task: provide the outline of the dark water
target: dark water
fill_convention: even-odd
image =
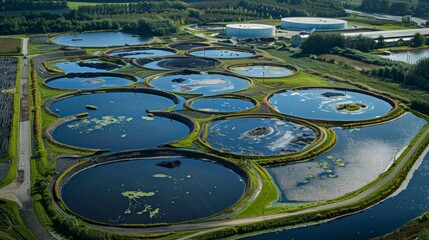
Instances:
[[[157,77],[150,81],[150,85],[158,89],[174,92],[180,93],[209,95],[218,94],[237,91],[242,90],[246,88],[250,85],[250,82],[244,79],[230,75],[201,72],[202,73],[188,74],[174,74]]]
[[[153,49],[134,49],[136,50],[121,51],[115,52],[109,55],[128,59],[141,58],[148,58],[166,56],[175,54],[173,53],[175,52],[171,50]]]
[[[284,67],[279,66],[257,65],[251,65],[247,66],[242,66],[230,67],[229,69],[235,73],[246,76],[251,77],[256,77],[263,78],[261,77],[273,78],[289,76],[294,74],[296,72],[291,69]]]
[[[52,134],[57,141],[70,145],[88,148],[103,149],[109,149],[116,151],[131,149],[138,149],[155,147],[181,138],[187,135],[190,130],[184,123],[172,119],[157,117],[151,117],[147,116],[146,110],[162,110],[174,106],[174,102],[167,98],[156,95],[142,93],[122,92],[115,92],[111,93],[103,93],[87,95],[83,95],[66,99],[53,104],[50,109],[58,114],[62,117],[84,112],[88,112],[90,114],[88,118],[81,120],[72,122],[59,126]],[[86,109],[86,105],[92,105],[97,107],[97,110],[92,110]]]
[[[330,89],[305,89],[303,90],[293,90],[274,94],[273,96],[269,98],[269,102],[280,112],[289,115],[303,118],[329,120],[340,120],[344,121],[349,120],[354,120],[352,121],[371,119],[385,115],[392,107],[389,103],[381,99],[368,95],[356,92]],[[360,103],[367,106],[356,111],[337,110],[337,106],[341,104],[349,104],[351,103]],[[345,96],[338,96],[326,97],[321,94],[330,93],[342,94]]]
[[[216,66],[221,63],[217,60],[209,58],[189,57],[168,57],[170,58],[165,58],[158,60],[154,60],[150,62],[146,63],[140,63],[145,68],[157,70],[163,70],[186,69],[204,69],[211,68]]]
[[[377,205],[359,213],[315,226],[311,226],[262,234],[251,237],[246,237],[246,239],[292,239],[296,240],[325,239],[346,239],[363,240],[372,238],[386,234],[404,225],[405,223],[422,214],[429,209],[429,175],[429,155],[426,155],[421,164],[414,173],[405,190]]]
[[[80,60],[76,61],[60,61],[52,65],[54,66],[66,73],[70,73],[89,72],[106,72],[115,70],[121,67],[120,65],[111,64],[111,69],[103,69],[94,67],[86,66],[79,66],[79,62],[83,62]],[[87,61],[82,61],[86,63],[95,64],[106,63],[106,62],[94,60],[91,60]]]
[[[353,129],[342,129],[338,128],[334,129],[337,136],[337,140],[336,144],[332,149],[310,161],[302,162],[280,166],[268,167],[267,170],[272,176],[280,192],[280,197],[279,202],[310,202],[326,200],[337,198],[360,188],[373,181],[388,168],[426,123],[424,119],[419,118],[414,115],[409,113],[400,118],[382,125]]]
[[[209,125],[209,130],[207,140],[210,145],[215,148],[226,152],[230,152],[247,155],[278,155],[293,152],[297,152],[302,150],[316,139],[316,133],[311,129],[302,125],[288,121],[275,118],[234,118],[225,120],[216,120]],[[265,128],[264,132],[257,133],[258,128]]]
[[[66,46],[77,47],[104,47],[115,46],[136,45],[143,44],[148,42],[152,40],[152,38],[143,36],[134,37],[133,34],[126,33],[122,32],[88,32],[86,33],[80,33],[60,36],[52,41],[54,43]],[[75,41],[72,40],[75,39]]]
[[[208,49],[206,50],[201,50],[190,52],[190,55],[201,57],[209,57],[213,58],[226,59],[241,58],[250,57],[254,55],[253,53],[245,51],[232,50],[212,49]]]
[[[232,112],[241,111],[249,109],[250,109],[255,106],[252,102],[245,100],[241,99],[229,98],[224,98],[218,97],[220,98],[205,98],[197,100],[192,102],[191,107],[202,111],[213,112]]]
[[[415,64],[418,60],[423,59],[429,57],[429,49],[423,49],[419,50],[416,50],[405,52],[392,53],[391,55],[380,55],[381,57],[390,59],[391,60],[400,61],[411,64]]]
[[[109,87],[124,86],[133,83],[133,81],[122,77],[112,76],[104,76],[100,76],[92,77],[65,77],[57,78],[51,81],[46,82],[46,85],[53,88],[64,89],[76,90],[83,89],[94,89],[104,87]]]
[[[231,170],[221,165],[199,160],[186,158],[169,158],[127,161],[103,165],[88,169],[75,175],[62,189],[62,196],[65,203],[74,212],[90,219],[111,224],[135,224],[184,221],[208,216],[216,213],[234,204],[243,194],[245,187],[245,183],[239,175]],[[155,164],[164,161],[173,161],[178,159],[181,163],[180,167],[169,169]]]

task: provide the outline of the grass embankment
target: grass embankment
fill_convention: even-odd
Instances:
[[[382,237],[376,238],[378,240],[395,240],[399,239],[406,240],[411,240],[418,239],[425,240],[429,239],[429,212],[426,212],[426,213],[408,223],[399,229],[393,232]]]
[[[254,167],[254,168],[258,173],[261,177],[262,183],[262,188],[260,193],[257,198],[241,211],[238,215],[234,216],[234,218],[238,218],[255,216],[262,215],[266,213],[266,209],[269,207],[270,203],[274,202],[278,197],[278,192],[272,180],[271,175],[267,173],[265,169],[259,165],[255,163],[251,163]],[[256,180],[255,177],[252,179]]]
[[[387,20],[381,20],[353,15],[349,17],[346,17],[340,18],[347,21],[348,22],[348,26],[352,26],[370,28],[378,28],[382,30],[399,30],[404,29],[417,28],[417,24],[413,22],[411,23],[404,23],[395,21]]]
[[[10,221],[11,226],[5,222],[6,225],[1,224],[1,232],[5,235],[0,235],[0,239],[21,239],[30,240],[37,239],[26,227],[23,222],[19,214],[18,207],[19,207],[16,203],[6,200],[0,200],[0,211],[4,212],[8,217]]]
[[[72,9],[73,10],[74,10],[80,7],[81,6],[93,6],[98,4],[102,4],[101,3],[89,2],[78,2],[68,1],[67,4],[68,8]]]

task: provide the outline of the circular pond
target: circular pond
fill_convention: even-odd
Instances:
[[[317,135],[315,131],[303,125],[289,121],[277,118],[257,117],[244,117],[242,118],[233,118],[217,120],[210,123],[206,140],[215,149],[225,152],[229,152],[242,155],[259,155],[264,156],[285,154],[298,152],[304,149],[316,139]]]
[[[192,51],[189,52],[190,55],[200,57],[206,57],[222,59],[223,59],[246,58],[254,55],[254,53],[249,51],[243,50],[231,49],[218,49],[206,48],[208,49],[203,49]]]
[[[392,105],[388,102],[375,96],[350,90],[342,89],[307,88],[309,89],[295,89],[278,92],[269,97],[269,102],[275,109],[281,113],[297,117],[313,119],[318,119],[332,121],[357,121],[370,119],[379,117],[384,115],[392,109]]]
[[[70,73],[65,75],[57,77],[52,78],[45,80],[44,84],[51,88],[64,89],[78,90],[83,89],[94,89],[104,87],[109,87],[124,86],[132,83],[138,80],[136,78],[129,75],[109,73]]]
[[[174,107],[175,103],[172,99],[154,94],[134,92],[101,92],[103,93],[84,94],[66,98],[53,103],[50,107],[51,111],[56,113],[61,117],[67,116],[84,112],[88,112],[89,116],[86,118],[64,123],[51,131],[52,138],[57,141],[63,144],[84,148],[99,149],[109,149],[112,151],[118,151],[132,149],[140,149],[156,147],[179,139],[186,136],[190,131],[190,127],[181,121],[173,119],[155,116],[149,116],[146,111],[153,110],[161,110]]]
[[[165,48],[150,48],[140,47],[136,47],[134,48],[130,48],[120,49],[114,50],[107,52],[107,55],[115,57],[126,58],[126,59],[147,58],[158,57],[172,55],[176,53],[176,51],[171,49]]]
[[[145,36],[140,36],[122,32],[88,32],[84,33],[80,33],[65,35],[60,36],[52,40],[53,43],[66,46],[79,47],[111,47],[115,46],[136,45],[143,44],[149,42],[153,38]]]
[[[60,191],[64,203],[72,211],[88,219],[99,222],[111,224],[147,224],[186,221],[209,216],[215,214],[232,205],[241,198],[245,189],[245,181],[238,173],[218,163],[185,157],[159,157],[117,162],[97,166],[86,169],[74,175],[65,183]]]
[[[273,78],[284,77],[289,76],[295,74],[296,71],[291,68],[291,67],[271,65],[234,65],[227,68],[229,69],[229,70],[237,74],[238,74],[249,77],[262,78]]]
[[[186,69],[203,69],[215,67],[221,64],[221,62],[215,59],[209,58],[185,57],[168,57],[170,58],[154,59],[135,59],[134,63],[145,68],[157,70],[165,70]]]
[[[199,47],[208,47],[211,45],[204,43],[188,43],[184,42],[186,43],[178,43],[170,44],[169,47],[179,50],[188,50]]]
[[[150,85],[158,89],[170,91],[179,93],[211,95],[242,90],[250,86],[251,82],[249,80],[230,75],[215,73],[188,71],[183,71],[156,77],[150,80]]]
[[[74,73],[97,72],[103,72],[112,71],[122,67],[123,65],[103,61],[99,60],[79,60],[71,61],[65,60],[61,60],[55,62],[51,64],[54,68],[58,69],[66,73]]]
[[[226,113],[244,111],[253,108],[255,105],[255,103],[249,100],[240,98],[230,97],[212,97],[208,98],[200,98],[193,100],[189,103],[190,108],[195,109],[200,111],[209,112]]]

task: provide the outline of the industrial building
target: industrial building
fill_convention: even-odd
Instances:
[[[343,20],[327,18],[300,17],[290,17],[286,18],[281,18],[281,28],[289,30],[309,31],[314,30],[338,30],[347,28],[347,22]]]
[[[275,27],[270,25],[260,24],[230,24],[226,25],[226,30],[225,35],[231,37],[254,38],[258,38],[273,37],[275,34]]]

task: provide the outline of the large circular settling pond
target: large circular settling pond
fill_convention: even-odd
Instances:
[[[124,75],[113,74],[103,73],[74,73],[52,78],[46,80],[45,83],[48,87],[60,89],[80,90],[81,89],[94,89],[104,87],[112,87],[123,86],[128,85],[134,82],[133,77]]]
[[[242,155],[278,155],[298,152],[302,150],[310,144],[316,139],[317,135],[315,131],[303,125],[289,121],[276,118],[252,117],[246,117],[244,118],[234,118],[222,120],[215,120],[209,126],[209,130],[207,138],[208,143],[214,148],[224,152],[229,152]]]
[[[200,57],[206,57],[222,59],[223,59],[246,58],[254,55],[254,53],[248,51],[242,50],[238,50],[218,49],[200,49],[202,50],[197,50],[189,52],[190,55]]]
[[[296,71],[291,68],[285,67],[283,66],[267,65],[235,65],[229,67],[229,70],[237,74],[238,74],[249,77],[264,78],[273,78],[284,77],[289,76],[294,74],[295,72]]]
[[[70,210],[86,218],[103,223],[114,224],[147,224],[185,221],[209,216],[219,212],[229,207],[239,200],[245,189],[245,182],[240,175],[222,165],[197,159],[174,157],[165,157],[153,159],[141,159],[112,163],[90,168],[76,174],[62,187],[61,194],[63,201]]]
[[[50,110],[57,113],[61,117],[67,116],[84,112],[88,112],[90,117],[70,122],[59,126],[52,131],[52,137],[58,142],[69,145],[78,147],[96,149],[109,149],[112,151],[118,151],[132,149],[140,149],[156,147],[179,139],[186,136],[190,131],[189,127],[185,124],[177,120],[154,116],[148,116],[146,110],[161,110],[169,108],[175,105],[172,99],[153,94],[133,92],[108,92],[104,93],[87,94],[66,98],[52,104]]]
[[[71,61],[65,60],[62,60],[52,63],[52,66],[66,73],[74,73],[97,72],[103,72],[112,71],[117,69],[123,66],[123,65],[107,62],[99,60],[79,60]]]
[[[347,90],[325,89],[312,88],[308,89],[295,89],[276,93],[269,98],[270,104],[281,113],[297,117],[312,119],[317,119],[335,121],[357,121],[370,119],[382,116],[392,109],[392,105],[388,102],[377,97],[368,94]]]
[[[110,51],[107,53],[110,57],[111,56],[129,59],[142,58],[146,58],[159,57],[171,55],[175,54],[175,51],[171,49],[165,48],[141,48],[135,47],[137,48],[131,48],[121,49]]]
[[[136,64],[145,68],[157,70],[166,70],[187,69],[202,69],[215,67],[221,64],[221,62],[215,59],[209,58],[185,57],[168,57],[170,58],[154,59],[137,59],[134,61]]]
[[[76,47],[107,47],[131,45],[136,45],[143,44],[148,42],[153,38],[145,36],[140,36],[122,32],[88,32],[86,33],[81,33],[65,35],[55,38],[52,42],[56,44],[67,46]]]
[[[209,98],[203,98],[197,99],[191,102],[190,107],[197,110],[207,112],[212,112],[225,113],[242,111],[250,109],[256,105],[254,103],[248,100],[238,98],[224,97],[211,97]]]
[[[178,93],[197,94],[210,95],[237,91],[242,90],[250,86],[251,82],[245,79],[230,75],[215,73],[199,72],[176,72],[178,73],[170,74],[154,78],[150,81],[150,85],[158,89],[165,90]]]

